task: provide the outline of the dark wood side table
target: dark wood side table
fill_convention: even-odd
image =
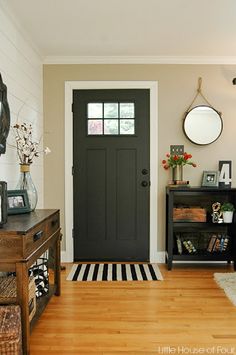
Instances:
[[[60,239],[61,239],[59,210],[36,210],[28,214],[8,216],[8,221],[0,231],[0,271],[5,271],[16,272],[17,284],[17,299],[9,299],[9,303],[17,303],[21,306],[23,345],[23,355],[30,355],[30,329],[34,324],[44,309],[47,303],[53,294],[60,296]],[[54,257],[54,282],[50,286],[48,295],[41,297],[37,302],[37,309],[34,318],[29,323],[29,308],[28,304],[29,298],[29,282],[28,271],[31,265],[48,249],[52,250]]]
[[[173,261],[190,262],[203,261],[210,262],[215,262],[224,261],[229,263],[234,262],[234,268],[236,271],[236,219],[233,220],[233,223],[213,223],[212,218],[212,204],[216,202],[224,203],[225,202],[231,202],[235,207],[236,203],[236,188],[208,187],[183,187],[166,187],[166,261],[169,271],[172,267]],[[190,219],[183,220],[174,220],[174,208],[188,207],[199,207],[204,208],[207,212],[206,222],[195,222]],[[228,244],[226,250],[210,251],[208,249],[209,242],[212,235],[227,236],[228,240]],[[191,234],[195,239],[194,244],[196,245],[195,252],[189,253],[184,246],[180,254],[177,242],[177,237],[181,238],[182,234],[185,240],[191,240]],[[205,237],[207,242],[203,242]]]

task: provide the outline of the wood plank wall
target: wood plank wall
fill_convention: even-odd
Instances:
[[[35,140],[40,139],[43,133],[43,88],[42,65],[42,59],[25,34],[17,23],[17,19],[7,12],[1,4],[0,9],[0,71],[2,78],[8,89],[8,99],[11,115],[11,126],[17,121],[17,115],[19,122],[31,122],[33,126]],[[0,157],[0,180],[7,181],[8,185],[8,189],[14,189],[18,180],[19,172],[18,160],[15,149],[8,146],[6,154]],[[40,158],[36,158],[31,167],[32,177],[37,189],[39,197],[38,208],[43,208],[43,157],[41,154]],[[15,143],[11,131],[8,138],[8,144]]]

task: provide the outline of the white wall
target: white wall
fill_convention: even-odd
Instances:
[[[43,132],[43,88],[42,65],[42,60],[40,56],[30,43],[20,31],[19,27],[0,5],[0,70],[3,81],[7,86],[8,92],[8,100],[10,108],[11,118],[11,127],[16,121],[18,115],[18,122],[32,122],[35,140],[41,139]],[[14,189],[18,180],[19,172],[19,168],[16,150],[8,145],[6,153],[0,157],[0,180],[7,181],[8,185],[8,189]],[[35,159],[31,167],[32,177],[38,192],[39,200],[37,208],[43,208],[43,156]],[[15,143],[11,130],[7,141],[9,145]]]

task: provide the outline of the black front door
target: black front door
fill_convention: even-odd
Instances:
[[[150,122],[149,115],[150,100],[148,89],[120,89],[112,90],[73,90],[73,161],[74,173],[73,178],[74,200],[74,260],[113,261],[149,261],[149,193],[150,161],[149,126]]]

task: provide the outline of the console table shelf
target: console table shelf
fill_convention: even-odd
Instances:
[[[170,271],[173,265],[173,261],[210,261],[214,262],[221,261],[229,262],[233,261],[235,268],[236,254],[236,224],[234,219],[232,223],[213,223],[211,215],[212,211],[212,204],[215,202],[225,203],[223,202],[232,202],[236,207],[236,188],[226,189],[222,188],[184,187],[166,187],[166,262]],[[188,208],[200,207],[207,211],[205,222],[179,221],[173,220],[173,214],[174,208],[181,206]],[[223,238],[228,238],[228,243],[225,251],[207,251],[210,240],[213,235]],[[185,240],[190,240],[195,249],[193,252],[189,253],[183,244]]]

